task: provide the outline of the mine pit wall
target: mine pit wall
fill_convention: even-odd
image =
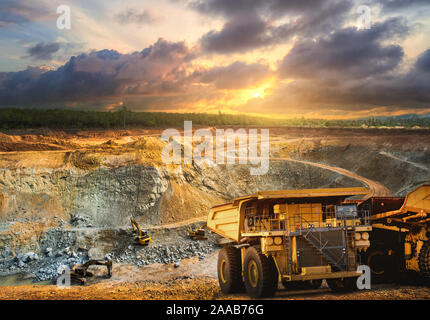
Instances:
[[[91,170],[83,170],[72,168],[3,169],[0,173],[0,248],[10,248],[14,254],[31,250],[37,253],[49,245],[54,247],[71,246],[87,250],[94,246],[101,246],[103,252],[113,250],[105,244],[113,242],[126,235],[118,231],[120,227],[129,228],[129,216],[134,215],[142,226],[173,223],[191,218],[205,216],[210,207],[244,194],[265,190],[323,187],[342,187],[363,186],[360,182],[330,171],[298,163],[282,162],[272,162],[268,174],[260,176],[252,176],[247,165],[217,166],[211,167],[194,165],[189,167],[178,168],[173,171],[162,168],[140,165],[130,165],[112,169],[101,167]],[[68,232],[69,227],[76,231]]]
[[[430,182],[430,150],[428,150],[427,145],[416,144],[409,141],[400,146],[392,145],[388,142],[381,145],[363,145],[364,141],[360,143],[342,143],[327,145],[316,145],[311,149],[304,152],[298,152],[290,156],[303,160],[315,161],[346,169],[373,180],[381,183],[391,191],[392,195],[399,196],[404,196],[411,191],[420,185]]]
[[[6,170],[0,173],[1,198],[0,207],[0,216],[3,221],[33,220],[56,217],[68,221],[73,215],[80,214],[87,216],[94,226],[116,226],[123,225],[130,215],[144,216],[148,222],[157,223],[157,215],[150,215],[151,211],[156,213],[159,200],[165,189],[162,178],[156,168],[141,166],[130,166],[113,169],[100,168],[90,172],[81,172],[73,169],[69,170],[62,169],[58,170]]]

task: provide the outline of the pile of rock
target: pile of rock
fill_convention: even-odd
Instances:
[[[121,263],[130,263],[139,266],[157,263],[167,264],[180,262],[181,260],[197,256],[200,260],[204,259],[206,255],[212,252],[218,248],[216,243],[205,241],[194,241],[191,240],[187,241],[182,241],[177,243],[177,245],[154,245],[150,244],[148,247],[130,246],[124,251],[122,253],[118,254],[111,253],[110,255],[114,262]]]
[[[32,251],[31,251],[24,254],[20,253],[15,257],[15,261],[18,267],[20,268],[24,268],[26,265],[26,264],[39,260],[39,256],[35,253]]]
[[[90,219],[90,217],[86,215],[81,213],[76,213],[78,214],[74,214],[71,218],[71,224],[76,227],[92,227],[91,217]]]
[[[87,259],[86,254],[78,253],[72,250],[68,247],[67,247],[57,252],[55,256],[51,248],[47,248],[45,251],[47,257],[39,267],[35,274],[35,281],[42,281],[51,280],[57,278],[62,272],[66,266],[71,270],[75,264],[80,264],[84,263]]]

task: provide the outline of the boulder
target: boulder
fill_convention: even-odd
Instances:
[[[100,248],[93,247],[88,250],[88,255],[89,259],[103,259],[104,257],[104,255]]]
[[[38,255],[32,251],[28,252],[23,256],[22,261],[25,262],[30,262],[36,260],[38,260]]]
[[[2,253],[2,257],[6,259],[7,258],[11,256],[12,255],[12,251],[8,248],[5,248]]]

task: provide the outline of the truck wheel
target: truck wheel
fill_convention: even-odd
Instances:
[[[255,298],[269,297],[274,295],[278,284],[278,272],[272,257],[268,257],[258,252],[254,247],[250,247],[246,250],[244,262],[244,281],[246,290],[250,297]]]
[[[370,267],[371,271],[372,283],[382,283],[386,282],[390,279],[393,272],[393,265],[395,265],[394,261],[391,261],[390,257],[385,253],[383,249],[373,248],[367,254],[365,260],[367,265]]]
[[[326,279],[328,285],[332,291],[337,292],[350,292],[355,290],[356,288],[356,284],[357,278],[353,277],[352,278],[348,278]]]
[[[430,241],[426,241],[421,248],[418,259],[419,263],[419,267],[420,273],[430,284]]]
[[[241,263],[241,255],[240,250],[230,246],[225,246],[220,250],[218,258],[218,278],[221,290],[225,294],[243,292],[242,268]]]

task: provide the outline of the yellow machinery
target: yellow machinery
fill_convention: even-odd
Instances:
[[[364,195],[370,192],[365,188],[338,188],[334,189],[318,189],[266,191],[234,199],[232,202],[211,208],[206,226],[212,231],[231,241],[220,250],[218,261],[218,278],[222,292],[229,293],[241,291],[244,287],[251,297],[261,297],[273,295],[277,288],[279,280],[287,287],[300,283],[306,283],[315,288],[320,286],[322,279],[326,279],[330,287],[336,291],[353,290],[357,277],[362,274],[358,270],[357,251],[365,251],[369,246],[369,233],[372,229],[369,219],[369,212],[359,212],[356,203],[344,203],[346,197]]]
[[[90,278],[94,276],[93,272],[88,271],[88,268],[93,265],[103,265],[107,267],[107,273],[106,277],[111,279],[112,275],[112,262],[109,258],[105,260],[89,260],[82,264],[75,264],[72,269],[70,273],[70,278],[71,284],[85,285],[87,282],[87,278]],[[63,270],[63,275],[65,272]]]
[[[388,280],[387,278],[393,278],[400,270],[413,271],[417,272],[428,281],[430,278],[430,185],[422,185],[407,194],[405,198],[396,198],[394,197],[369,199],[366,203],[359,205],[363,207],[367,205],[371,208],[372,214],[371,218],[374,231],[371,240],[371,247],[365,263],[371,267],[374,276],[385,276],[384,280]],[[389,206],[387,211],[382,208]]]
[[[194,228],[190,227],[189,231],[189,235],[192,240],[207,240],[206,234],[204,229],[202,228]]]
[[[130,217],[130,219],[133,231],[137,231],[138,236],[137,236],[135,240],[137,244],[139,244],[145,246],[149,245],[152,239],[151,238],[145,231],[141,230],[141,229],[139,225],[134,219],[133,217]]]

